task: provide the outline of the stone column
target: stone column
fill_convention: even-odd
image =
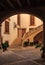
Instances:
[[[0,48],[2,45],[1,46],[2,41],[1,32],[1,23],[0,26]]]
[[[43,47],[42,50],[43,48],[42,52],[43,50],[42,54],[42,58],[45,58],[45,22],[44,20],[43,27]]]

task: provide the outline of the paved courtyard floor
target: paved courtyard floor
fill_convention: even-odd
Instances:
[[[40,48],[30,47],[26,47],[24,48],[10,48],[6,51],[4,53],[1,49],[0,52],[0,65],[45,65],[45,59],[42,59],[41,56]]]

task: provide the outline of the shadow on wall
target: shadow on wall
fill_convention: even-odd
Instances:
[[[43,31],[41,32],[34,37],[34,41],[37,42],[35,41],[40,41],[38,42],[42,44],[43,40]]]

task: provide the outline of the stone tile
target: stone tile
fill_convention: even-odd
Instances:
[[[45,59],[39,58],[41,59],[35,59],[34,61],[42,65],[45,65]]]
[[[8,51],[2,52],[1,50],[0,55],[0,65],[8,65],[6,64],[11,65],[41,65],[39,64],[44,65],[45,65],[45,64],[44,60],[43,62],[39,60],[41,53],[40,55],[40,50],[38,49],[32,48],[34,47],[31,47],[27,48],[29,47],[18,50],[12,49],[14,50],[10,49],[6,50]],[[31,60],[33,61],[30,61]],[[39,61],[40,61],[40,62],[39,63]]]
[[[10,51],[11,52],[5,52],[1,54],[3,55],[0,55],[0,65],[7,63],[16,62],[20,60],[23,60],[23,58],[18,56],[19,55],[17,55]]]
[[[38,64],[28,60],[24,61],[26,60],[22,61],[16,62],[13,63],[5,64],[6,65],[38,65]]]

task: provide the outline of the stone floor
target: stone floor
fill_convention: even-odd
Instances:
[[[0,65],[45,65],[45,60],[41,58],[41,55],[40,48],[30,47],[26,47],[24,48],[10,48],[6,51],[4,53],[1,49],[0,52]]]

